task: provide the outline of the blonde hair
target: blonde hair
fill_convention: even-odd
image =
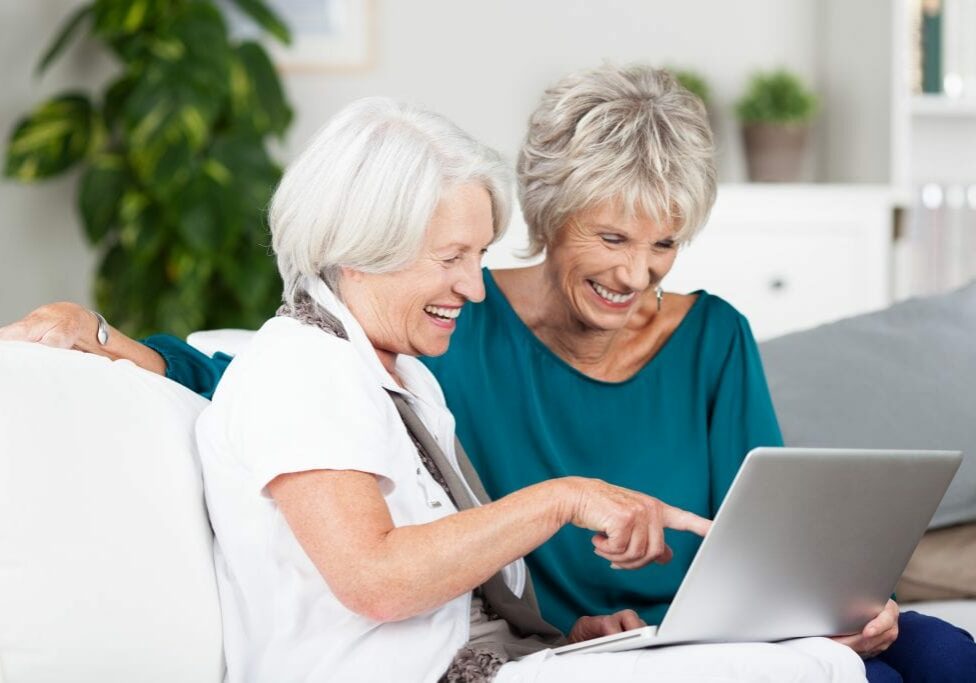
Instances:
[[[529,255],[538,255],[573,214],[606,201],[620,201],[624,210],[674,227],[676,242],[687,243],[706,222],[717,192],[713,142],[707,114],[701,100],[679,85],[669,72],[640,65],[622,67],[606,66],[570,75],[546,90],[530,120],[528,133],[518,158],[517,171],[519,196],[530,239]]]
[[[404,267],[418,255],[429,223],[445,189],[472,182],[482,184],[490,195],[495,240],[505,231],[511,213],[511,173],[497,152],[483,145],[442,116],[385,98],[364,98],[345,107],[320,130],[299,157],[286,170],[270,204],[270,223],[273,247],[284,286],[283,300],[293,306],[295,293],[305,277],[320,277],[338,294],[337,280],[342,266],[375,273],[396,271]]]

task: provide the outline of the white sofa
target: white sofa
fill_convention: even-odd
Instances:
[[[206,401],[178,385],[125,362],[113,362],[97,356],[21,343],[0,342],[0,679],[8,683],[110,683],[114,682],[219,683],[223,675],[220,615],[212,557],[212,534],[206,513],[193,438],[193,423]]]
[[[0,680],[7,683],[76,682],[217,683],[223,675],[219,608],[211,552],[212,539],[192,437],[194,420],[206,401],[179,386],[125,362],[22,343],[0,342]],[[922,605],[921,609],[976,631],[976,601]],[[782,368],[775,346],[764,345],[774,397],[783,395]],[[795,423],[780,410],[784,427]]]

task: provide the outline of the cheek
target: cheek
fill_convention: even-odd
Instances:
[[[672,252],[671,254],[662,260],[659,269],[659,276],[664,277],[673,267],[677,257],[677,252]]]

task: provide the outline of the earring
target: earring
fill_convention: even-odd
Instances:
[[[664,292],[662,287],[659,284],[656,289],[657,310],[660,311],[662,307],[662,301]]]

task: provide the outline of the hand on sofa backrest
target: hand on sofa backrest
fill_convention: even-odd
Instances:
[[[35,342],[58,348],[74,349],[107,357],[114,360],[127,359],[145,369],[160,375],[165,375],[166,365],[162,357],[155,351],[133,340],[109,325],[107,343],[101,344],[98,339],[99,319],[94,313],[77,304],[69,302],[58,302],[39,307],[20,320],[0,328],[0,340]]]

